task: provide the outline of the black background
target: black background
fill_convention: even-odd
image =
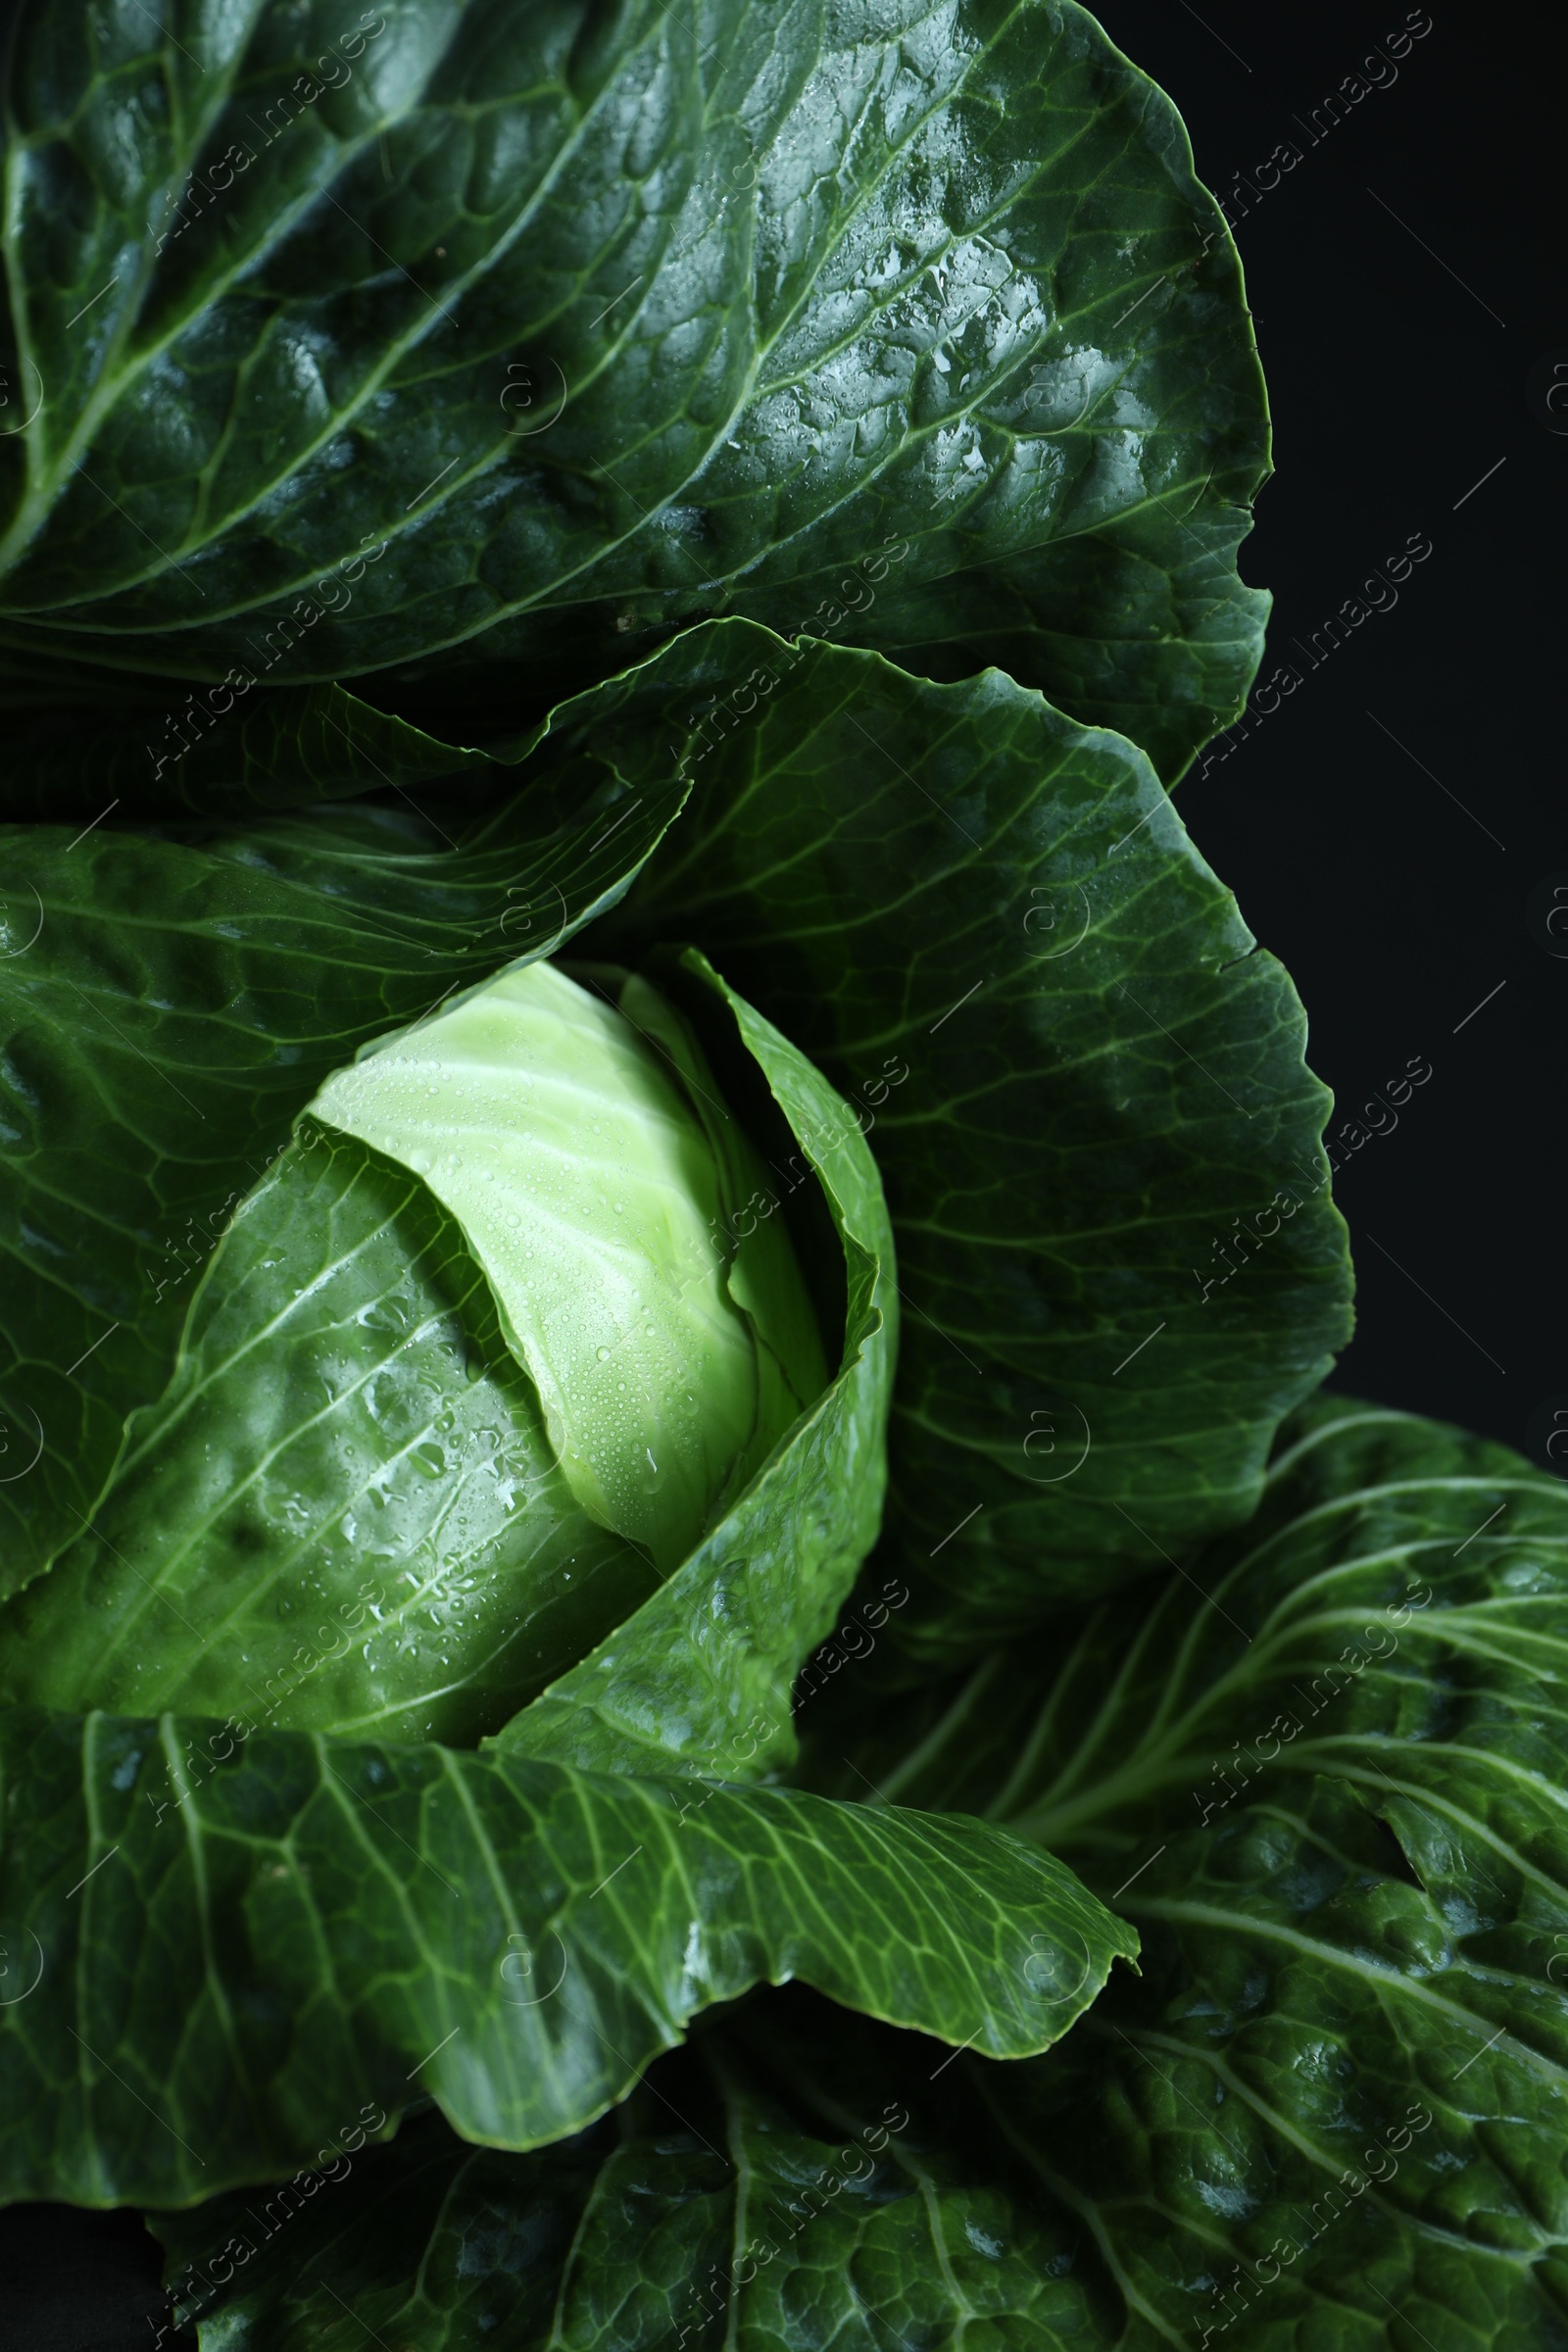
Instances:
[[[1406,0],[1333,10],[1183,0],[1107,0],[1097,12],[1112,37],[1177,103],[1201,175],[1234,215],[1270,398],[1276,468],[1241,556],[1244,578],[1275,595],[1262,674],[1293,662],[1303,683],[1223,760],[1178,787],[1182,818],[1260,940],[1290,970],[1309,1015],[1309,1062],[1336,1093],[1335,1129],[1417,1054],[1434,1066],[1390,1132],[1353,1152],[1335,1183],[1357,1271],[1357,1331],[1330,1385],[1377,1401],[1454,1421],[1544,1458],[1552,1409],[1568,1405],[1568,1337],[1555,1200],[1561,1172],[1568,912],[1555,939],[1528,922],[1533,893],[1568,878],[1562,733],[1564,489],[1568,487],[1568,324],[1561,227],[1565,15],[1431,0],[1431,30],[1314,146],[1312,112],[1408,21]],[[1303,642],[1415,531],[1434,543],[1390,611],[1375,613],[1314,670]],[[1273,190],[1229,198],[1284,141],[1302,153]],[[1560,358],[1564,388],[1553,419],[1538,380]]]
[[[1568,865],[1560,718],[1568,389],[1554,416],[1544,398],[1558,359],[1568,387],[1560,118],[1568,62],[1565,16],[1432,0],[1432,28],[1314,145],[1311,113],[1407,22],[1402,1],[1339,9],[1184,0],[1106,0],[1098,12],[1113,39],[1171,95],[1186,120],[1201,177],[1222,197],[1287,141],[1303,152],[1275,188],[1232,203],[1274,413],[1276,476],[1263,493],[1242,570],[1276,598],[1264,669],[1294,661],[1303,684],[1235,749],[1179,788],[1182,817],[1260,940],[1292,973],[1310,1016],[1310,1062],[1337,1095],[1336,1127],[1417,1055],[1434,1069],[1388,1133],[1353,1153],[1335,1185],[1358,1265],[1358,1332],[1332,1385],[1380,1401],[1453,1420],[1544,1457],[1553,1410],[1568,1407],[1568,1360],[1553,1133],[1561,1137],[1568,914],[1553,940],[1541,918]],[[24,2206],[0,2217],[0,2352],[151,2352],[158,2257],[134,2219]],[[1374,614],[1315,669],[1297,648],[1415,532],[1434,543],[1389,612]]]

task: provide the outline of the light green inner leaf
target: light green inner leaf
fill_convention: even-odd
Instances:
[[[509,969],[408,1031],[377,1043],[326,1082],[311,1107],[317,1116],[381,1149],[418,1173],[457,1218],[494,1289],[509,1340],[538,1388],[552,1443],[573,1493],[591,1517],[641,1544],[665,1574],[689,1552],[720,1497],[767,1452],[807,1400],[776,1377],[760,1384],[752,1320],[730,1297],[724,1189],[705,1132],[648,1032],[545,962]],[[792,1353],[815,1334],[801,1313],[791,1318]],[[805,1369],[813,1394],[826,1382],[818,1345]],[[630,1001],[647,1017],[655,1008],[654,991],[640,983]],[[763,1173],[737,1134],[734,1156]]]

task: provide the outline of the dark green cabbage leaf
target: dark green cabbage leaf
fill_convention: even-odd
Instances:
[[[704,2018],[687,2051],[661,2063],[615,2118],[545,2153],[518,2156],[466,2146],[434,2113],[411,2118],[390,2145],[369,2149],[352,2122],[292,2181],[147,2218],[165,2247],[171,2316],[200,2323],[203,2342],[257,2352],[315,2352],[353,2323],[419,2352],[543,2352],[546,2344],[596,2352],[629,2344],[703,2352],[807,2352],[825,2343],[881,2352],[891,2343],[1004,2342],[1039,2352],[1097,2345],[1107,2306],[1056,2218],[1034,2205],[994,2133],[987,2147],[930,2041],[840,2018],[822,2001],[791,1987]]]
[[[867,1777],[892,1804],[952,1805],[1051,1843],[1144,1937],[1140,1982],[1110,1990],[1056,2057],[1016,2070],[968,2069],[982,2119],[972,2148],[1009,2150],[1109,2316],[1076,2342],[1112,2348],[1206,2340],[1251,2352],[1429,2343],[1438,2352],[1555,2352],[1568,2335],[1568,2192],[1563,2164],[1568,2054],[1568,1492],[1506,1448],[1426,1421],[1337,1397],[1317,1400],[1285,1426],[1257,1516],[1134,1596],[1086,1615],[1071,1637],[1012,1650],[883,1712],[830,1723],[819,1699],[815,1785],[864,1796]]]
[[[1336,2351],[1558,2352],[1568,2330],[1561,2116],[1568,2057],[1560,1969],[1568,1969],[1563,1664],[1568,1634],[1568,1495],[1504,1448],[1386,1410],[1327,1399],[1287,1425],[1255,1521],[1134,1597],[1087,1615],[1066,1648],[999,1652],[977,1670],[867,1715],[864,1693],[842,1695],[814,1740],[814,1776],[894,1821],[906,1801],[968,1808],[1056,1844],[1143,1934],[1142,1976],[1114,1981],[1058,2049],[1004,2069],[829,2013],[801,1995],[762,1995],[711,2019],[609,2126],[540,2159],[475,2155],[428,2115],[363,2159],[335,2141],[278,2197],[155,2217],[175,2307],[248,2352],[305,2352],[337,2306],[435,2352],[506,2343],[732,2345],[753,2352],[945,2341],[965,2328],[1047,2352],[1151,2352],[1172,2343]]]
[[[6,1807],[0,1895],[8,1951],[31,1979],[0,2011],[0,2197],[175,2204],[309,2165],[331,2131],[378,2106],[382,2123],[428,2095],[466,2139],[523,2149],[567,2136],[618,2100],[699,2011],[760,1983],[799,1978],[839,2001],[1006,2058],[1044,2049],[1065,2031],[1138,1940],[1060,1867],[1015,1838],[954,1817],[885,1816],[789,1789],[641,1780],[530,1757],[263,1731],[244,1740],[193,1718],[79,1717],[10,1708],[0,1725]]]
[[[432,663],[459,701],[546,706],[696,617],[728,611],[878,647],[938,677],[1001,662],[1079,717],[1131,735],[1169,778],[1239,710],[1259,658],[1265,598],[1240,583],[1234,556],[1267,462],[1267,413],[1235,251],[1171,105],[1069,0],[999,12],[982,0],[792,0],[790,7],[533,0],[526,7],[404,0],[384,11],[183,0],[176,25],[135,0],[95,0],[87,36],[78,0],[35,0],[22,12],[10,76],[1,363],[11,394],[0,443],[0,631],[9,648],[191,680],[147,734],[149,765],[262,687]]]

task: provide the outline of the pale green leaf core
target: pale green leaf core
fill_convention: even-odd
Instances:
[[[718,1161],[668,1054],[622,1012],[545,962],[511,968],[330,1076],[310,1107],[315,1116],[369,1144],[416,1172],[459,1222],[491,1286],[509,1342],[534,1381],[565,1478],[590,1516],[643,1546],[664,1573],[680,1564],[745,1463],[750,1471],[790,1424],[805,1401],[785,1382],[760,1378],[755,1325],[728,1289],[729,1228]],[[686,1068],[695,1087],[710,1085],[694,1048]],[[784,1288],[801,1281],[792,1259]],[[635,1004],[654,995],[640,982]]]

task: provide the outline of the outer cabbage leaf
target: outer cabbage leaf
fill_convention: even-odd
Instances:
[[[894,1709],[849,1752],[890,1799],[968,1808],[1050,1842],[1145,1936],[1142,1981],[1110,1990],[1061,2054],[1045,2065],[975,2076],[990,2135],[1005,2138],[1111,2295],[1116,2320],[1089,2342],[1121,2348],[1209,2338],[1259,2352],[1291,2345],[1558,2348],[1568,2336],[1568,2194],[1562,2156],[1568,2089],[1568,1494],[1507,1449],[1436,1425],[1334,1398],[1288,1424],[1258,1517],[1151,1594],[1139,1620],[1124,1602],[1100,1611],[1053,1654],[997,1656],[958,1683]],[[820,1785],[864,1786],[846,1773],[823,1720]]]
[[[102,0],[86,36],[78,0],[30,0],[19,25],[8,97],[6,365],[19,421],[0,441],[9,642],[232,685],[338,678],[431,655],[491,663],[494,690],[545,700],[599,679],[678,624],[730,609],[789,631],[824,624],[946,676],[998,659],[1084,719],[1126,730],[1170,777],[1240,707],[1258,658],[1265,598],[1240,585],[1234,556],[1267,462],[1267,415],[1235,252],[1171,106],[1076,6],[1046,0],[1000,13],[985,0],[796,0],[786,9],[713,0],[693,15],[642,0],[604,19],[583,0],[411,0],[382,14],[187,0],[173,28],[134,0]]]
[[[867,1810],[789,1790],[669,1785],[581,1772],[530,1758],[261,1733],[241,1743],[191,1718],[43,1717],[23,1709],[0,1724],[4,1787],[0,1909],[11,1947],[38,1958],[32,1984],[0,2012],[0,2196],[173,2205],[312,2162],[324,2135],[368,2105],[394,2114],[427,2092],[465,2138],[522,2149],[566,2136],[609,2108],[703,2007],[795,1976],[845,2003],[1004,2057],[1041,2050],[1066,2031],[1137,1939],[1048,1857],[978,1823]]]
[[[1109,1585],[1253,1509],[1277,1420],[1317,1382],[1348,1332],[1349,1262],[1317,1138],[1330,1098],[1304,1066],[1305,1019],[1291,984],[1194,848],[1149,763],[1123,739],[1077,725],[997,671],[950,685],[916,681],[873,655],[779,640],[731,620],[695,632],[555,720],[564,746],[575,726],[636,793],[679,752],[693,791],[679,825],[593,938],[630,963],[669,935],[692,937],[855,1106],[882,1174],[897,1246],[903,1319],[885,1560],[916,1592],[900,1636],[941,1665]]]
[[[474,1743],[639,1605],[657,1580],[636,1548],[587,1517],[563,1478],[532,1386],[508,1349],[488,1286],[457,1228],[417,1178],[352,1140],[311,1129],[287,1150],[241,1205],[202,1278],[166,1394],[129,1417],[125,1450],[92,1515],[51,1569],[0,1610],[0,1695],[8,1704],[229,1716],[236,1726],[320,1730],[354,1736]]]

